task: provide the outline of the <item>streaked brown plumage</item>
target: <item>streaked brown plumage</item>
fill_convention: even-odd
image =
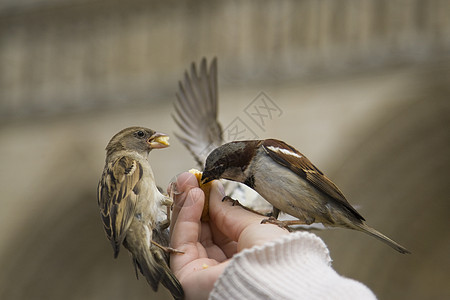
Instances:
[[[148,160],[148,154],[152,149],[168,147],[167,136],[143,127],[130,127],[119,132],[111,139],[106,148],[107,153],[104,170],[98,186],[98,203],[105,232],[112,245],[114,252],[114,257],[118,256],[122,244],[130,251],[135,268],[143,274],[155,292],[160,282],[170,291],[175,299],[182,299],[184,294],[181,285],[168,266],[169,252],[168,220],[166,207],[170,204],[170,200],[158,191],[152,170]]]

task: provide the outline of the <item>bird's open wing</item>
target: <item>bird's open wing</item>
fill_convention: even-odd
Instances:
[[[135,211],[136,204],[139,197],[140,181],[143,175],[143,169],[139,162],[127,156],[122,156],[105,167],[104,173],[98,187],[98,202],[103,223],[108,239],[110,240],[114,250],[114,257],[117,257],[122,243],[125,237]]]
[[[190,72],[185,72],[184,80],[179,82],[179,89],[177,93],[177,99],[174,105],[175,112],[172,116],[179,128],[180,133],[175,135],[191,153],[201,169],[203,169],[208,154],[213,150],[223,144],[222,128],[217,119],[218,111],[218,105],[217,58],[213,59],[208,69],[206,58],[203,58],[200,67],[200,72],[198,73],[195,63],[192,63]],[[228,182],[224,183],[227,194],[236,199],[246,206],[253,209],[268,210],[271,206],[255,192],[238,183]]]
[[[217,62],[216,57],[212,60],[208,71],[206,58],[201,61],[200,69],[200,73],[197,72],[196,64],[192,63],[190,72],[185,72],[184,80],[179,82],[179,89],[177,95],[177,99],[174,105],[175,113],[172,117],[180,129],[180,133],[175,134],[194,157],[200,167],[203,167],[209,153],[214,149],[223,144],[221,126],[217,119],[218,103]]]
[[[364,221],[364,218],[352,207],[338,187],[316,167],[312,164],[310,160],[293,147],[281,141],[273,139],[268,139],[263,142],[263,146],[268,155],[275,161],[281,165],[285,166],[298,175],[312,184],[317,189],[345,206],[359,218]]]

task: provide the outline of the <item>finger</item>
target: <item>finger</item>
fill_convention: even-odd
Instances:
[[[240,235],[243,229],[251,224],[259,224],[265,217],[253,213],[244,209],[238,205],[234,205],[234,207],[230,201],[222,201],[224,195],[221,193],[219,188],[220,182],[216,181],[213,181],[210,199],[210,216],[212,220],[221,231],[229,238],[234,241],[238,241]]]
[[[213,259],[218,262],[222,262],[231,256],[225,254],[222,246],[216,243],[216,233],[212,231],[211,227],[212,223],[206,222],[202,222],[202,227],[201,231],[200,242],[204,248],[206,252],[206,257]],[[219,233],[222,235],[224,234]]]
[[[222,254],[222,259],[218,256],[216,256],[218,261],[223,261],[228,258],[230,258],[235,254],[237,253],[237,242],[232,240],[227,236],[217,227],[215,223],[211,222],[210,225],[211,231],[214,238],[214,244],[218,246],[215,246],[220,250]],[[213,252],[211,250],[211,256]]]
[[[178,175],[169,187],[169,189],[173,189],[168,193],[172,192],[173,196],[174,203],[172,212],[171,217],[172,221],[170,227],[170,235],[173,231],[173,226],[177,219],[180,210],[184,203],[189,191],[194,187],[198,187],[198,183],[196,178],[193,174],[186,172]]]
[[[262,245],[270,241],[280,238],[281,236],[289,234],[288,230],[273,224],[266,224],[254,223],[245,227],[241,232],[237,245],[237,250],[238,252],[246,248],[250,248],[256,245]]]
[[[198,240],[203,247],[198,246],[197,248],[200,257],[208,257],[216,260],[220,262],[224,261],[227,257],[220,248],[214,243],[210,228],[209,223],[203,222],[201,223],[200,234]],[[180,210],[183,206],[192,205],[185,202],[187,196],[192,189],[194,184],[197,184],[197,180],[195,176],[190,173],[184,173],[177,176],[176,185],[176,195],[174,208],[176,209],[174,212],[172,220],[172,226],[173,227],[178,218]],[[171,232],[173,232],[177,229],[171,228]],[[185,229],[180,230],[183,232]],[[195,195],[192,197],[196,197]]]
[[[179,211],[176,219],[173,219],[174,223],[172,235],[172,242],[175,247],[179,245],[186,244],[195,243],[199,241],[199,233],[201,224],[200,219],[201,214],[203,207],[204,199],[204,195],[200,188],[193,188],[188,191],[183,203],[178,203]]]
[[[217,226],[216,223],[212,221],[208,223],[212,234],[213,239],[210,242],[216,246],[215,250],[220,249],[221,254],[223,257],[217,260],[222,261],[233,256],[236,252],[237,247],[237,243],[224,234]],[[210,199],[214,197],[214,201],[219,202],[224,198],[225,194],[223,186],[220,181],[215,181],[211,187],[210,191]],[[212,253],[214,251],[209,251]]]
[[[249,211],[238,205],[233,206],[230,201],[226,201],[222,202],[223,196],[216,185],[221,184],[217,181],[214,181],[211,191],[210,202],[210,209],[209,213],[212,221],[219,230],[228,238],[233,241],[238,242],[237,247],[237,252],[244,248],[252,247],[253,245],[266,243],[265,242],[271,240],[288,233],[288,231],[272,224],[261,224],[262,219],[263,220],[267,218]]]
[[[199,238],[201,230],[201,224],[200,219],[204,202],[204,195],[200,188],[193,188],[188,191],[183,204],[180,208],[176,219],[174,222],[171,238],[171,246],[176,249],[184,252],[184,254],[175,254],[171,255],[171,268],[176,272],[181,269],[185,265],[202,256],[206,256],[206,252],[199,242]]]

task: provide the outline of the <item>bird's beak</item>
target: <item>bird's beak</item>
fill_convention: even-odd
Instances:
[[[205,184],[215,179],[211,177],[208,173],[209,172],[204,171],[202,174],[201,183],[204,184]]]
[[[152,149],[165,148],[169,146],[169,144],[168,142],[169,136],[163,133],[155,133],[148,139],[148,143]]]

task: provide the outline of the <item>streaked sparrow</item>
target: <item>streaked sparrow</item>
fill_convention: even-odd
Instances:
[[[131,253],[137,276],[137,269],[142,273],[151,287],[156,291],[160,282],[169,290],[175,299],[182,299],[184,295],[181,285],[168,266],[169,252],[177,250],[169,248],[168,221],[168,209],[172,200],[160,193],[155,183],[154,175],[148,159],[149,152],[153,149],[168,147],[168,136],[143,127],[131,127],[123,130],[113,136],[106,148],[106,158],[104,170],[98,186],[98,203],[102,220],[106,234],[112,245],[115,259],[118,255],[122,243]]]

